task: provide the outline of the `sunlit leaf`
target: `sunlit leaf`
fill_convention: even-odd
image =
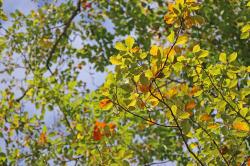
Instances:
[[[133,46],[135,41],[133,40],[135,39],[130,36],[128,36],[125,40],[125,42],[126,46],[130,49],[132,49]]]
[[[219,56],[219,60],[223,63],[227,63],[226,54],[225,53],[221,53]]]
[[[199,45],[198,44],[194,46],[193,49],[193,53],[196,53],[200,51],[201,50]]]
[[[196,104],[194,101],[190,101],[192,102],[188,102],[185,106],[185,110],[188,111],[193,110],[195,108]]]
[[[168,36],[167,38],[169,42],[173,43],[175,39],[175,36],[174,31],[171,31],[171,32]]]
[[[236,121],[233,123],[233,128],[239,131],[242,131],[249,132],[249,127],[247,123],[246,122]]]
[[[199,58],[203,58],[208,56],[209,55],[209,51],[205,50],[202,50],[199,56]]]
[[[150,54],[154,56],[157,56],[158,52],[158,46],[154,45],[153,45],[150,50]]]
[[[186,44],[187,40],[188,42],[188,37],[185,35],[181,36],[179,36],[177,40],[176,45],[182,45]]]
[[[229,62],[231,62],[235,61],[237,57],[237,53],[235,52],[231,54],[230,54],[228,58]]]
[[[108,107],[108,106],[112,106],[112,103],[110,99],[102,99],[99,103],[99,107],[102,109],[104,109]]]
[[[121,65],[122,63],[122,58],[119,54],[118,56],[111,56],[110,58],[110,62],[115,65]]]
[[[120,51],[127,51],[127,50],[126,46],[122,43],[121,42],[117,42],[115,45],[115,48]]]

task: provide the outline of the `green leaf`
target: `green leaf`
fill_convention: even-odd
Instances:
[[[79,123],[77,124],[76,125],[76,130],[80,132],[83,132],[84,128],[83,129],[83,124]]]
[[[146,85],[150,84],[149,83],[149,80],[147,78],[144,73],[140,75],[140,80],[141,84]]]

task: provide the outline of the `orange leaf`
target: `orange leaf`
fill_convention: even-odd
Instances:
[[[200,90],[200,88],[196,86],[192,87],[192,88],[189,93],[189,96],[193,96],[194,94]]]
[[[46,133],[42,132],[39,137],[38,143],[39,145],[43,145],[47,142],[47,138]]]
[[[189,111],[195,108],[196,104],[194,101],[192,101],[188,103],[185,105],[185,110],[188,111]]]
[[[143,109],[144,107],[145,109],[146,103],[143,101],[139,100],[138,103],[139,108]]]
[[[169,3],[168,6],[168,10],[172,12],[173,12],[174,4],[173,3]]]
[[[203,114],[200,118],[200,120],[204,121],[208,121],[211,120],[211,116],[207,114]]]
[[[111,131],[115,129],[116,127],[117,126],[113,123],[109,123],[109,128],[110,126]]]
[[[106,107],[110,102],[111,104],[111,100],[106,98],[106,99],[101,100],[99,104],[99,107],[102,109]]]
[[[135,47],[133,48],[132,48],[131,52],[134,53],[138,52],[140,49],[139,47]]]
[[[142,93],[146,93],[149,92],[149,86],[140,84],[138,86],[138,90],[142,92]]]
[[[177,87],[172,87],[172,88],[168,90],[165,94],[165,97],[170,98],[177,94],[178,91],[176,90],[178,90]]]
[[[233,123],[233,128],[239,131],[244,131],[248,132],[249,131],[249,127],[247,123],[243,122],[240,122],[238,121]]]
[[[250,157],[249,157],[247,162],[248,166],[250,166]]]
[[[105,124],[107,123],[103,122],[96,121],[95,126],[99,128],[103,128],[107,125]]]

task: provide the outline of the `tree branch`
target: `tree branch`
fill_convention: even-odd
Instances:
[[[169,109],[172,116],[176,124],[182,138],[185,145],[187,149],[194,157],[200,164],[200,165],[205,166],[205,164],[203,164],[203,163],[198,157],[190,148],[188,144],[182,129],[180,126],[178,121],[176,117],[173,112],[173,111],[169,105],[165,102],[161,92],[159,92],[161,95],[162,99],[159,98],[159,97],[152,93],[151,88],[150,86],[149,90],[151,95],[156,98],[156,99],[162,103]],[[156,83],[157,82],[153,82],[156,84],[158,90],[161,91],[158,88],[158,87]],[[151,84],[150,84],[151,86],[153,85]]]
[[[158,126],[170,128],[174,128],[178,126],[166,125],[160,124],[149,119],[147,119],[141,116],[130,111],[126,108],[122,106],[119,102],[117,94],[117,90],[115,96],[116,94],[116,101],[118,102],[115,102],[111,100],[111,102],[119,107],[126,112],[134,116],[144,120],[145,121],[149,122]]]
[[[46,66],[49,71],[52,76],[53,74],[53,73],[51,69],[50,68],[50,62],[54,53],[55,53],[57,47],[60,42],[65,35],[66,37],[67,31],[69,28],[73,20],[81,10],[81,0],[78,0],[76,10],[74,10],[71,16],[67,22],[66,21],[65,26],[62,32],[58,38],[56,40],[49,53],[48,58],[46,62]]]

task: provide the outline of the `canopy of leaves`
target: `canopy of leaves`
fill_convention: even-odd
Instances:
[[[249,106],[250,84],[249,77],[250,69],[249,64],[250,16],[249,12],[250,2],[245,0],[238,1],[232,0],[223,1],[209,0],[175,0],[174,2],[166,0],[130,0],[78,0],[50,1],[26,14],[18,10],[12,13],[6,13],[2,6],[5,2],[0,0],[0,23],[1,28],[0,45],[0,81],[0,130],[0,165],[71,165],[150,165],[172,161],[179,165],[243,165],[250,162],[250,128],[250,115]],[[88,81],[80,78],[87,62],[93,64],[96,71],[104,71],[109,64],[115,66],[114,72],[108,72],[105,83],[97,89],[91,91],[85,86]],[[53,112],[58,118],[55,124],[47,120]]]

